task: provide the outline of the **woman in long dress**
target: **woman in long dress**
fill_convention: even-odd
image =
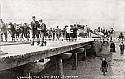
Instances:
[[[110,45],[110,52],[115,52],[115,43],[112,41]]]

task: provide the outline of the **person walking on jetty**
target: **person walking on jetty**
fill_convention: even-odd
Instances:
[[[8,26],[8,29],[11,35],[12,41],[15,42],[15,38],[16,30],[13,24],[12,23],[11,21]]]
[[[6,42],[7,42],[7,27],[5,23],[4,23],[2,19],[0,19],[0,40],[3,41],[3,37],[4,37]]]
[[[110,52],[115,52],[115,43],[112,41],[110,45]]]
[[[122,41],[119,46],[120,48],[120,54],[123,55],[124,53],[125,46],[123,42],[124,41]]]
[[[66,25],[66,40],[69,41],[71,40],[71,31],[70,28],[71,30],[70,26]]]
[[[46,29],[46,27],[45,22],[44,24],[42,19],[40,20],[39,21],[39,31],[41,36],[40,41],[40,46],[44,46],[44,42],[45,44],[46,45],[44,37],[45,37]]]
[[[37,37],[37,45],[41,44],[40,43],[40,41],[38,31],[39,22],[37,21],[36,20],[35,16],[32,16],[31,28],[32,30],[32,37],[31,46],[35,45],[34,44],[35,36]]]
[[[61,30],[58,25],[56,29],[55,29],[57,41],[58,40],[60,39],[61,32]]]

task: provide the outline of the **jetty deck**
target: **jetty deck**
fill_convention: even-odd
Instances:
[[[0,46],[0,50],[4,52],[4,53],[8,53],[9,54],[0,55],[0,71],[3,70],[15,67],[26,64],[30,62],[34,62],[34,61],[42,59],[56,55],[69,51],[75,49],[85,46],[95,40],[93,39],[95,38],[83,38],[83,39],[75,41],[70,41],[72,42],[66,41],[47,41],[47,45],[42,47],[41,47],[37,45],[32,46],[29,44],[21,44],[9,45],[5,45],[1,46],[3,45]]]

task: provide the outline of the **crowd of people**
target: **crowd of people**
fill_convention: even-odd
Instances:
[[[1,19],[0,20],[0,26],[1,24],[0,31],[0,37],[1,41],[6,41],[7,43],[9,35],[11,36],[11,40],[14,41],[31,41],[31,46],[32,44],[33,46],[35,41],[37,38],[37,42],[38,46],[40,44],[42,46],[44,45],[45,39],[49,38],[47,39],[52,40],[59,40],[61,39],[59,38],[64,38],[62,39],[61,40],[73,41],[77,39],[78,34],[77,30],[78,32],[78,29],[82,27],[84,30],[84,34],[86,35],[83,35],[87,37],[89,32],[90,32],[90,28],[89,30],[86,24],[86,26],[82,25],[74,24],[69,25],[65,25],[63,29],[62,29],[58,26],[55,28],[47,28],[45,23],[44,23],[42,19],[41,19],[38,21],[37,21],[35,16],[32,16],[32,20],[30,24],[26,23],[22,24],[18,24],[10,22],[8,24],[6,23]],[[85,32],[85,28],[87,28],[86,30]],[[31,37],[31,40],[30,39]]]
[[[3,22],[2,18],[1,20],[0,18],[0,26],[1,24],[0,31],[0,37],[1,41],[8,41],[8,35],[10,34],[12,42],[13,41],[31,41],[31,45],[34,45],[35,40],[37,39],[37,44],[43,46],[45,41],[45,39],[52,40],[62,40],[73,41],[77,39],[77,36],[80,36],[86,38],[92,35],[90,34],[93,33],[99,32],[103,34],[103,36],[108,37],[112,37],[110,36],[114,31],[114,30],[112,27],[110,30],[104,29],[100,27],[96,28],[98,29],[91,30],[91,28],[87,25],[74,24],[68,25],[64,25],[63,29],[62,29],[58,26],[55,28],[47,28],[46,24],[44,23],[42,19],[41,19],[38,21],[37,21],[35,16],[32,16],[32,20],[30,24],[26,23],[22,24],[18,24],[10,22],[8,24]],[[78,32],[79,30],[83,31],[79,33]]]
[[[94,33],[98,32],[102,33],[104,37],[110,37],[111,35],[112,33],[113,35],[114,29],[113,28],[107,29],[99,27],[93,31],[96,32]]]

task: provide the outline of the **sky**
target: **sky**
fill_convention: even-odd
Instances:
[[[101,27],[106,28],[110,28],[112,27],[119,31],[125,31],[125,27],[124,29],[125,23],[125,0],[1,0],[1,12],[0,10],[1,17],[4,21],[9,22],[7,21],[20,22],[30,22],[32,16],[36,16],[37,20],[42,19],[44,20],[48,27],[54,27],[58,25],[58,26],[62,27],[66,24],[74,24],[72,23],[86,24],[93,28]]]

